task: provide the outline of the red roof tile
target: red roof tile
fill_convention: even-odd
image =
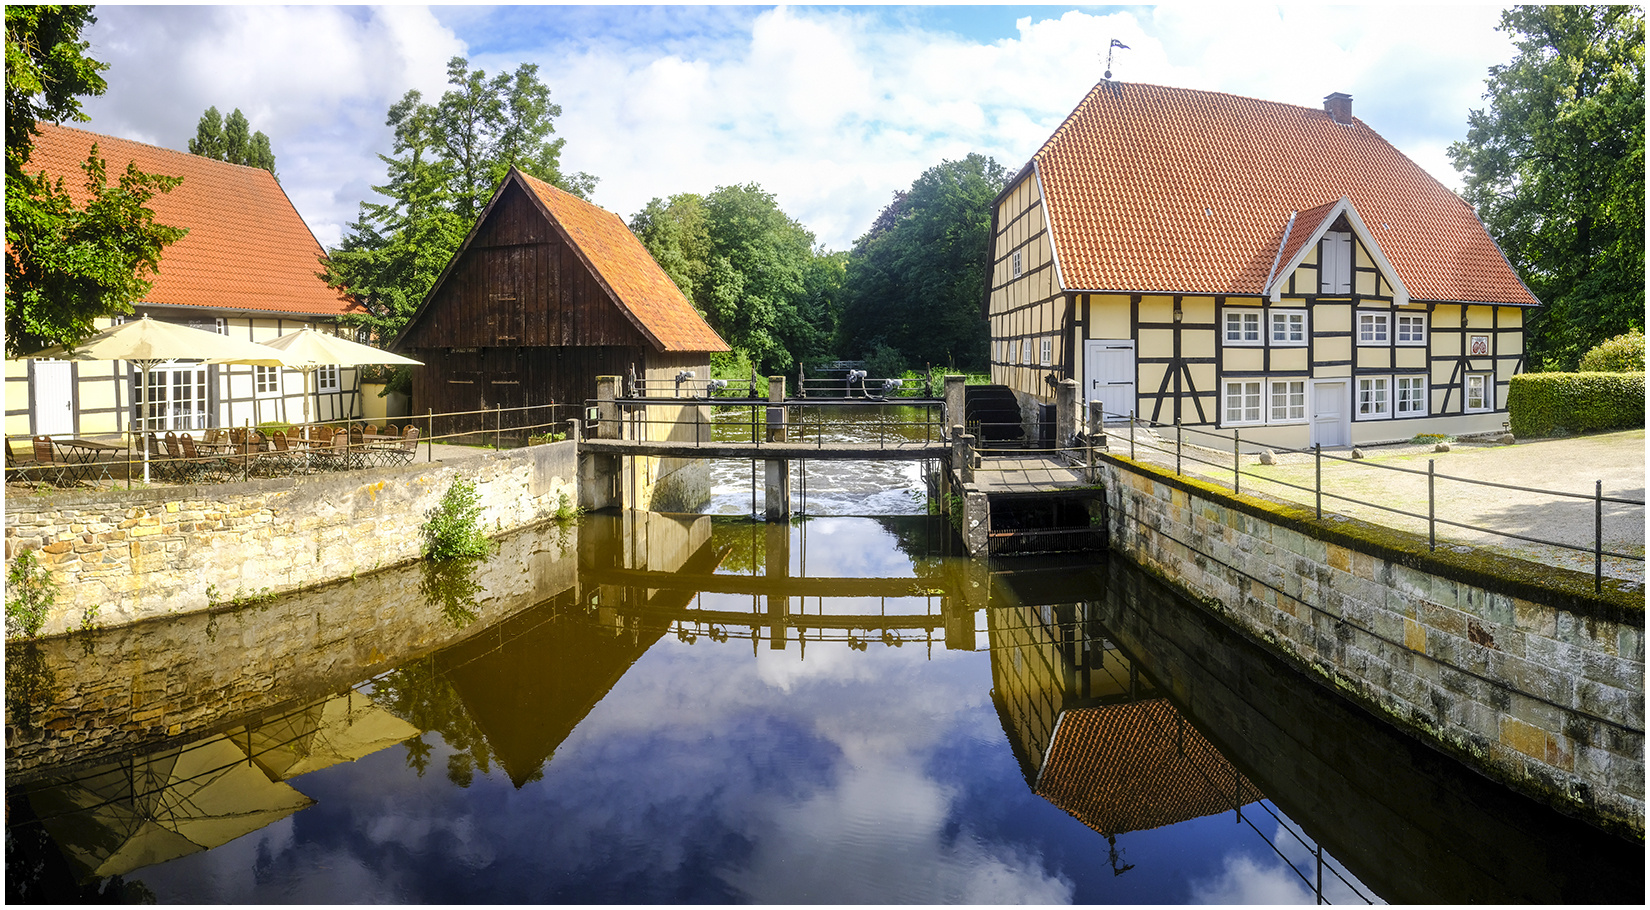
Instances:
[[[540,200],[638,327],[663,351],[694,352],[722,352],[731,350],[725,341],[712,329],[618,216],[536,178],[516,172],[528,189]]]
[[[353,305],[318,277],[322,248],[271,174],[266,171],[43,122],[26,170],[63,178],[63,186],[78,203],[86,198],[81,167],[94,143],[107,164],[106,177],[113,184],[131,162],[144,172],[182,177],[184,181],[168,193],[155,195],[149,204],[159,223],[189,229],[188,235],[163,249],[161,265],[145,303],[322,316],[346,313]]]
[[[1102,82],[1095,87],[1035,155],[1065,289],[1218,294],[1261,294],[1291,214],[1349,199],[1414,300],[1537,304],[1467,204],[1360,121],[1338,125],[1325,111],[1219,93],[1148,85]]]

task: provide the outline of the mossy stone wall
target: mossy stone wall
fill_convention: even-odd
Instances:
[[[1122,457],[1103,458],[1112,546],[1325,684],[1495,778],[1556,807],[1642,839],[1644,828],[1644,595],[1616,582],[1594,596],[1591,577],[1506,558],[1427,548],[1426,539],[1331,515],[1319,522],[1310,509],[1248,497]]]

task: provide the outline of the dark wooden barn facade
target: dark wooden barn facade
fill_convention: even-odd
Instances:
[[[709,377],[709,353],[729,350],[616,215],[513,169],[505,178],[475,227],[392,347],[426,364],[413,372],[412,405],[415,413],[446,413],[555,404],[576,406],[558,409],[557,419],[571,418],[594,393],[597,375],[635,375],[657,381],[669,380],[682,368]],[[481,428],[478,416],[435,421],[437,435]],[[528,419],[542,422],[544,412],[533,411]]]

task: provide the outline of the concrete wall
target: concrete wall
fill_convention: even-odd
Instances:
[[[119,492],[57,492],[8,496],[6,504],[5,557],[9,561],[24,548],[37,550],[59,584],[57,603],[41,634],[62,633],[78,625],[85,610],[96,608],[97,623],[107,626],[207,608],[210,586],[218,602],[268,589],[273,594],[313,586],[403,563],[421,556],[423,523],[456,478],[474,480],[483,508],[481,522],[493,533],[509,531],[547,520],[565,503],[577,503],[575,443],[570,441],[484,454],[456,461],[224,484],[159,488]]]
[[[1318,522],[1310,509],[1241,496],[1149,466],[1110,456],[1103,459],[1114,549],[1193,595],[1195,599],[1324,682],[1402,727],[1521,791],[1605,827],[1644,835],[1644,618],[1642,593],[1608,581],[1603,595],[1593,595],[1591,577],[1476,551],[1428,550],[1425,539],[1334,516]]]

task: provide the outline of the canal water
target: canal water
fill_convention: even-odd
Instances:
[[[1118,558],[969,562],[943,520],[924,515],[817,518],[770,526],[741,518],[630,513],[538,528],[504,538],[496,555],[473,562],[403,568],[221,612],[7,647],[7,900],[117,900],[199,903],[372,902],[845,902],[1090,903],[1642,901],[1644,850],[1532,804],[1349,707]]]

